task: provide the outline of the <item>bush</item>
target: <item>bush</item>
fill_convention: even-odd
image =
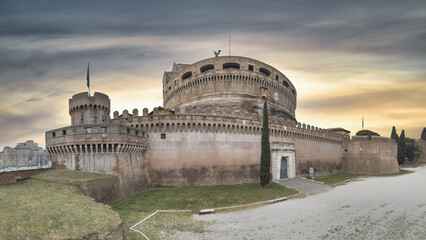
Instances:
[[[361,130],[357,132],[356,135],[357,136],[380,136],[379,134],[370,130]]]

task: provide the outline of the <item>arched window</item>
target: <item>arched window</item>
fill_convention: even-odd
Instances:
[[[184,80],[191,77],[192,76],[192,72],[190,71],[188,72],[186,72],[186,73],[182,75],[182,80]]]
[[[289,86],[288,82],[284,80],[283,83],[284,86],[289,87]]]
[[[213,71],[214,69],[214,65],[213,65],[209,64],[211,65],[206,65],[200,68],[200,72],[202,73],[204,72]]]
[[[271,72],[267,69],[263,68],[260,68],[259,71],[261,74],[268,76],[270,76]]]
[[[237,63],[227,63],[223,64],[223,69],[240,69],[240,65]]]

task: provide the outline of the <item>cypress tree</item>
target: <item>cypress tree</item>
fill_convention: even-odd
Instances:
[[[413,142],[414,141],[409,141],[411,142],[406,142],[405,153],[405,155],[408,161],[410,161],[410,162],[414,160],[415,154],[415,148]]]
[[[421,134],[421,138],[419,138],[426,141],[426,128],[425,126]]]
[[[402,131],[399,138],[398,147],[398,152],[397,154],[398,160],[399,165],[404,164],[405,160],[405,152],[406,154],[405,147],[406,143],[405,142],[405,130],[402,130]]]
[[[265,99],[265,101],[263,111],[263,125],[261,143],[261,149],[260,170],[260,180],[261,186],[264,188],[268,183],[269,185],[270,175],[270,148],[269,135],[268,118],[268,114],[267,103]]]
[[[399,138],[397,132],[396,134],[396,130],[395,126],[393,126],[391,135],[391,139],[393,139],[398,143]]]

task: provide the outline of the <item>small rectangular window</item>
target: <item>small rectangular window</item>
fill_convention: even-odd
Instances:
[[[138,135],[138,131],[135,131],[135,135],[137,136]]]
[[[66,134],[66,130],[63,130],[62,133],[63,136],[67,135]]]
[[[164,134],[161,134],[161,139],[166,139],[166,134],[162,133]]]
[[[174,86],[176,86],[176,80],[174,80]]]
[[[254,71],[254,66],[250,64],[248,66],[248,70],[250,71]]]
[[[130,129],[127,129],[127,134],[130,134]]]
[[[106,133],[107,132],[107,128],[106,127],[102,127],[102,133]]]
[[[279,76],[277,75],[275,75],[275,80],[279,81]]]
[[[56,137],[56,132],[53,132],[52,135],[52,137]]]

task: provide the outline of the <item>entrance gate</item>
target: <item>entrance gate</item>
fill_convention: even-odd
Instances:
[[[280,179],[288,178],[287,169],[287,158],[283,157],[281,159],[280,177]]]

